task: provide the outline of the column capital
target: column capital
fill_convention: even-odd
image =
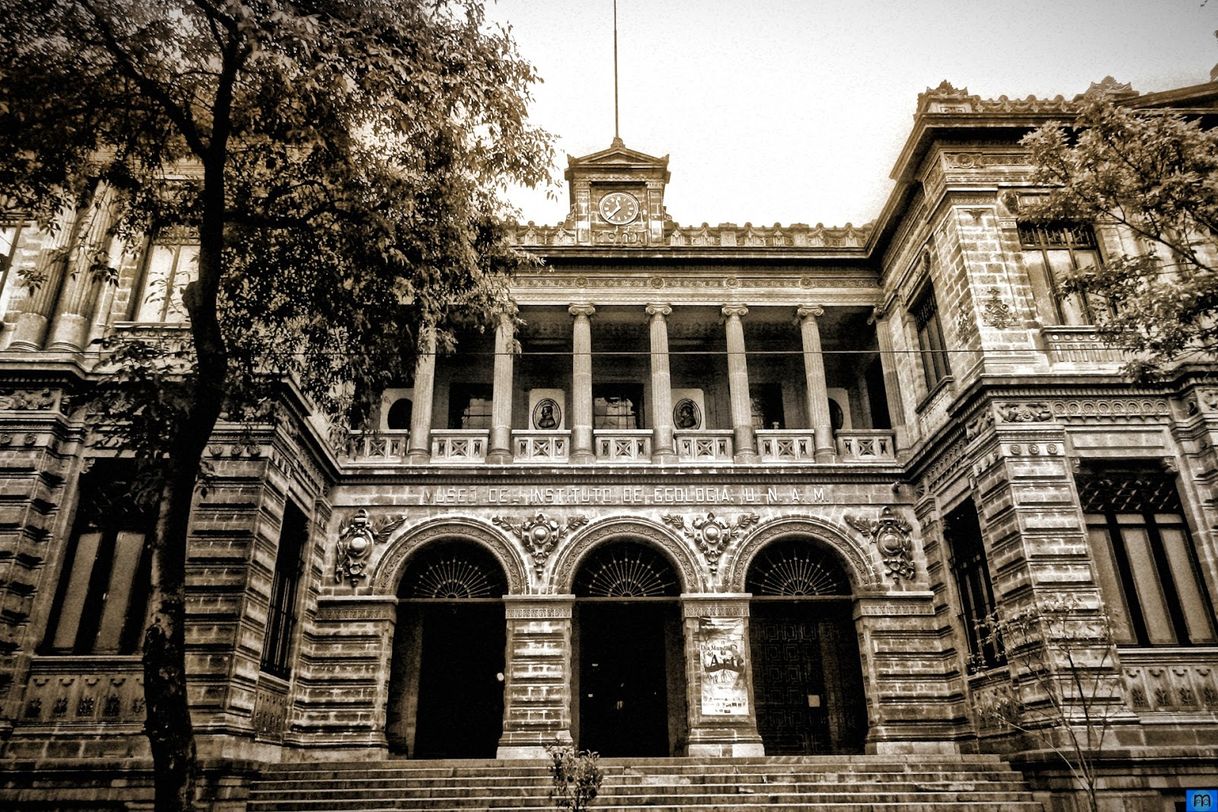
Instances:
[[[739,318],[745,316],[749,312],[747,306],[742,304],[729,304],[724,306],[720,309],[723,316],[729,318]]]
[[[590,303],[580,303],[578,304],[573,304],[568,307],[568,312],[571,316],[578,317],[592,317],[596,312],[595,306]]]
[[[818,318],[824,315],[824,308],[818,305],[804,305],[797,308],[796,313],[800,320],[804,320],[810,318]]]
[[[671,305],[664,303],[650,303],[646,305],[645,310],[648,316],[662,319],[670,315],[673,311]]]

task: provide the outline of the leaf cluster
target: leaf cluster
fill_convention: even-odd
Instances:
[[[1098,314],[1098,329],[1109,342],[1129,351],[1128,370],[1141,378],[1156,373],[1165,363],[1205,358],[1218,348],[1218,255],[1214,241],[1218,215],[1218,133],[1204,126],[1202,120],[1156,110],[1137,110],[1098,93],[1082,98],[1077,118],[1068,125],[1056,123],[1043,126],[1023,138],[1036,166],[1031,180],[1047,189],[1045,198],[1020,215],[1034,219],[1078,221],[1117,227],[1114,233],[1128,236],[1121,249],[1107,251],[1102,268],[1087,268],[1064,282],[1063,290],[1096,297],[1111,304],[1110,311]]]
[[[0,182],[10,205],[51,230],[60,211],[81,207],[104,187],[117,214],[109,237],[136,245],[143,235],[186,230],[201,242],[200,274],[186,294],[193,322],[212,312],[219,321],[229,414],[264,414],[282,376],[291,376],[336,422],[358,421],[381,388],[410,374],[422,326],[434,326],[444,347],[461,324],[483,325],[506,302],[506,276],[528,261],[507,244],[501,193],[508,181],[532,185],[549,179],[550,139],[525,116],[535,69],[519,56],[507,32],[487,26],[479,0],[49,0],[32,6],[20,0],[0,0]],[[169,381],[198,374],[198,324],[194,346],[171,346],[139,336],[115,337],[107,347],[112,367],[133,370],[104,386],[116,413],[141,401],[148,431],[170,431],[167,404],[182,395]],[[220,227],[208,229],[205,213],[218,211]]]

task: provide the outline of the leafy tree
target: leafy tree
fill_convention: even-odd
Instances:
[[[508,32],[486,25],[480,0],[47,0],[0,0],[0,187],[13,208],[50,230],[59,212],[82,209],[103,194],[112,200],[114,239],[177,230],[198,236],[197,276],[181,297],[189,322],[180,330],[113,337],[101,368],[113,374],[95,391],[94,407],[118,429],[116,437],[135,453],[154,496],[152,591],[143,648],[148,734],[154,759],[157,810],[182,810],[192,806],[197,762],[185,687],[184,624],[186,538],[203,450],[218,420],[268,416],[280,381],[289,377],[342,427],[366,415],[371,398],[412,364],[421,330],[433,330],[443,346],[462,319],[480,325],[504,298],[504,275],[523,261],[503,239],[500,193],[508,182],[541,183],[549,173],[550,137],[527,122],[526,107],[535,70],[520,57]],[[25,281],[33,289],[46,281],[31,275]]]
[[[1102,267],[1084,269],[1062,285],[1064,290],[1098,298],[1109,306],[1097,308],[1098,330],[1107,341],[1128,351],[1127,369],[1139,377],[1152,374],[1167,362],[1199,360],[1218,350],[1218,258],[1214,242],[1218,218],[1218,133],[1203,126],[1203,121],[1153,109],[1136,109],[1110,93],[1092,92],[1082,98],[1077,118],[1068,125],[1053,122],[1024,137],[1035,165],[1032,181],[1048,188],[1047,197],[1025,214],[1036,219],[1077,221],[1119,226],[1133,236],[1135,244],[1118,253],[1109,252]]]

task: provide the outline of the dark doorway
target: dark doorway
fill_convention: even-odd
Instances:
[[[665,625],[666,615],[676,616],[672,603],[585,603],[579,607],[580,641],[580,747],[608,756],[665,756],[670,755],[668,721]]]
[[[768,755],[823,754],[861,754],[867,730],[863,682],[848,582],[837,563],[810,541],[779,542],[763,552],[749,569],[748,587],[755,597],[750,608],[750,635],[758,729]]]
[[[502,594],[507,590],[500,566],[489,553],[473,544],[442,541],[419,554],[408,569],[399,590],[399,606],[391,677],[387,733],[391,750],[415,758],[494,758],[502,732],[503,698],[506,634]]]
[[[578,674],[575,686],[579,747],[607,756],[666,756],[674,754],[682,744],[687,730],[683,641],[677,597],[680,590],[672,567],[657,551],[636,542],[617,542],[594,551],[581,567],[575,582],[577,605],[575,640]]]

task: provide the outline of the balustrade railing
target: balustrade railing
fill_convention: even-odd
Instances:
[[[733,432],[729,430],[704,430],[700,431],[676,432],[674,438],[675,450],[679,462],[731,462],[733,455]]]
[[[651,432],[647,430],[635,430],[601,429],[594,432],[597,459],[602,462],[625,463],[642,463],[651,461]]]
[[[485,430],[455,429],[432,429],[431,434],[431,459],[433,463],[447,462],[452,463],[481,463],[485,461],[488,444],[489,432]]]
[[[532,462],[536,463],[557,462],[565,462],[569,459],[570,431],[516,430],[512,432],[514,451],[515,462]]]
[[[756,435],[760,456],[764,462],[813,462],[815,457],[814,432],[810,429],[790,430],[778,429],[756,430]]]
[[[836,435],[840,462],[882,462],[895,461],[895,448],[893,431],[885,430],[838,431]]]
[[[351,462],[372,464],[381,463],[401,463],[406,460],[408,453],[409,432],[403,431],[391,432],[365,432],[352,434],[348,442],[347,455]]]

